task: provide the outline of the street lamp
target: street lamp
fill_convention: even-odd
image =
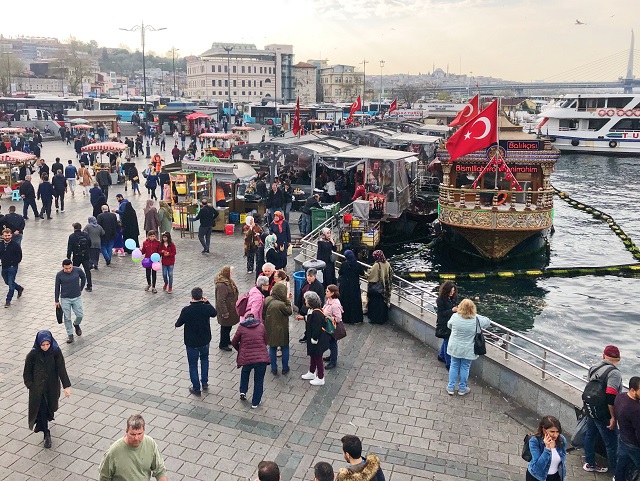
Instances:
[[[173,81],[174,101],[177,100],[176,95],[177,95],[176,80],[175,56],[176,51],[180,51],[174,47],[172,47],[172,52],[173,72]]]
[[[383,82],[382,73],[385,62],[384,60],[380,60],[380,67],[381,71],[380,78],[380,92],[379,96],[378,113],[380,114],[382,110],[381,105],[382,92],[383,86]]]
[[[227,67],[228,77],[228,114],[227,119],[228,125],[231,125],[231,93],[230,70],[230,53],[233,49],[233,46],[224,46],[223,48],[227,53],[227,57],[228,63]]]
[[[366,89],[366,64],[370,62],[365,59],[364,58],[362,62],[363,66],[363,88],[362,101],[364,104],[365,99]]]

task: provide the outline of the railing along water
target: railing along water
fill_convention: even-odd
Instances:
[[[541,381],[552,378],[582,393],[589,366],[559,352],[524,335],[492,320],[490,328],[483,330],[487,343],[503,353],[504,360],[508,361],[512,358],[517,359],[539,372]],[[399,307],[405,304],[419,310],[420,316],[426,312],[436,316],[436,293],[424,287],[398,276],[394,274],[393,279],[394,287],[391,300]],[[317,241],[323,228],[329,227],[335,234],[339,234],[339,229],[344,215],[353,212],[353,204],[350,203],[310,233],[303,237],[301,241],[301,253],[306,260],[315,259],[317,252]],[[367,279],[360,278],[361,292],[367,292]],[[337,258],[343,262],[344,256],[336,252]],[[365,263],[358,262],[367,269],[373,267]]]

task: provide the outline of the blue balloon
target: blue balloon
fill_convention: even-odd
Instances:
[[[154,262],[159,262],[161,258],[160,254],[158,253],[153,253],[150,257],[151,261]]]
[[[125,241],[125,247],[130,250],[134,250],[136,248],[136,244],[135,240],[130,238]]]

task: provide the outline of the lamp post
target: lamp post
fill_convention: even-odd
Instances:
[[[174,97],[174,101],[177,100],[176,95],[177,95],[176,78],[175,57],[175,52],[180,50],[173,47],[172,50],[173,73],[173,85]]]
[[[228,125],[231,125],[231,93],[230,70],[230,53],[233,49],[233,46],[224,46],[223,48],[227,53],[227,57],[228,63],[227,67],[228,77],[228,114],[227,119]]]
[[[366,64],[370,62],[365,59],[364,58],[362,62],[363,66],[363,89],[362,100],[363,104],[365,102],[366,86]]]
[[[380,78],[380,92],[379,96],[378,113],[380,114],[382,109],[381,106],[383,83],[382,73],[385,62],[384,60],[380,60],[380,67],[381,71]]]
[[[133,32],[139,30],[141,33],[142,59],[143,67],[143,93],[144,101],[145,125],[145,133],[148,137],[149,132],[148,119],[147,94],[146,89],[146,75],[145,52],[145,30],[156,31],[166,30],[165,27],[158,28],[148,25],[145,26],[143,21],[140,25],[136,25],[128,29],[120,28],[120,30]],[[151,158],[149,141],[147,139],[146,146],[146,158]]]

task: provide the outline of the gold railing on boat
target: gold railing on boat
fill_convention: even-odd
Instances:
[[[441,185],[439,196],[439,204],[442,206],[448,206],[465,209],[465,208],[477,210],[508,210],[512,211],[521,210],[527,211],[534,210],[548,210],[553,208],[553,200],[554,190],[550,189],[544,190],[543,189],[533,190],[529,189],[521,191],[492,189],[476,189],[445,187]]]

